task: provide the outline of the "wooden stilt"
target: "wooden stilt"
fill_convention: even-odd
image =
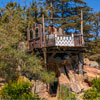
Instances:
[[[79,55],[78,59],[79,57],[79,74],[83,75],[83,57],[81,53],[79,53],[78,57]]]
[[[29,42],[30,38],[30,28],[28,26],[27,31],[27,39]]]
[[[45,37],[46,39],[45,34],[45,24],[44,17],[44,13],[42,16],[43,28],[43,34],[44,46],[43,50],[44,58],[45,67],[47,70],[47,58],[46,45],[46,41]]]

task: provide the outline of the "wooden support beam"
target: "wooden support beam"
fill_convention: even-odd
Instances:
[[[83,32],[83,11],[81,9],[81,41],[82,45],[84,45]]]
[[[43,37],[44,43],[44,47],[43,51],[44,57],[45,68],[47,69],[47,56],[46,47],[46,43],[45,30],[45,25],[44,14],[42,16],[43,28]]]
[[[59,18],[45,18],[45,20],[49,20],[56,19],[67,19],[65,18],[61,18],[57,17]]]
[[[78,56],[79,62],[79,74],[83,75],[83,56],[80,52]]]
[[[29,42],[30,38],[30,28],[28,26],[27,31],[27,39]]]

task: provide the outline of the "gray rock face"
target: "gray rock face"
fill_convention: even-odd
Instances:
[[[33,80],[31,81],[32,85],[32,91],[31,89],[32,94],[36,94],[34,93],[38,94],[41,98],[48,98],[49,95],[47,91],[47,84],[44,83],[38,80],[36,81]]]
[[[93,61],[90,62],[90,67],[97,68],[99,68],[99,64],[97,62]]]
[[[97,68],[98,70],[99,66],[98,62],[94,61],[90,61],[87,57],[86,59],[85,57],[84,62],[85,65],[93,68]]]

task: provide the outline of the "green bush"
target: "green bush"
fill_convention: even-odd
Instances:
[[[90,89],[84,92],[84,99],[87,100],[92,100],[97,97],[97,93],[98,94],[96,89]]]
[[[76,100],[75,94],[73,94],[70,90],[70,89],[63,85],[60,87],[60,89],[58,99],[59,100]]]
[[[92,86],[97,89],[98,92],[100,92],[100,78],[96,78],[92,80]]]
[[[20,82],[22,83],[15,82],[17,83],[13,82],[15,83],[10,83],[5,86],[2,90],[1,95],[2,95],[2,99],[20,99],[27,100],[25,99],[29,100],[31,99],[34,100],[38,100],[36,98],[37,96],[32,94],[31,91],[31,83],[29,82]]]
[[[92,89],[86,90],[84,93],[84,100],[100,100],[100,78],[96,78],[92,80]]]

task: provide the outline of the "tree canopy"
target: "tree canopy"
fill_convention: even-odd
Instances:
[[[60,27],[67,33],[65,34],[75,33],[79,33],[80,35],[80,31],[81,15],[80,17],[81,10],[83,10],[84,28],[84,34],[86,37],[86,44],[90,47],[88,48],[90,52],[89,55],[92,55],[96,53],[100,53],[99,48],[100,50],[100,45],[99,47],[100,41],[100,37],[99,39],[100,33],[99,35],[100,29],[100,12],[97,13],[97,12],[94,13],[91,8],[87,6],[86,2],[83,0],[39,0],[37,1],[33,1],[30,5],[26,6],[26,5],[23,7],[19,4],[15,2],[10,2],[7,4],[5,8],[0,8],[0,71],[4,78],[5,76],[9,81],[9,77],[12,81],[15,77],[17,77],[19,72],[17,71],[17,67],[20,66],[21,68],[22,73],[20,74],[23,74],[27,72],[28,73],[26,76],[29,74],[29,76],[36,76],[36,77],[48,82],[49,82],[49,75],[52,75],[52,77],[50,77],[50,82],[53,78],[54,80],[54,75],[55,74],[46,72],[43,67],[40,63],[42,61],[40,61],[35,57],[37,56],[32,57],[32,55],[26,54],[28,53],[24,50],[20,50],[18,47],[20,43],[26,40],[27,28],[28,26],[33,24],[38,23],[42,24],[41,18],[43,13],[45,16],[46,17],[51,17],[66,18],[64,19],[48,20],[46,21],[47,25],[51,23],[53,23],[56,27]],[[39,74],[41,71],[41,75]]]

